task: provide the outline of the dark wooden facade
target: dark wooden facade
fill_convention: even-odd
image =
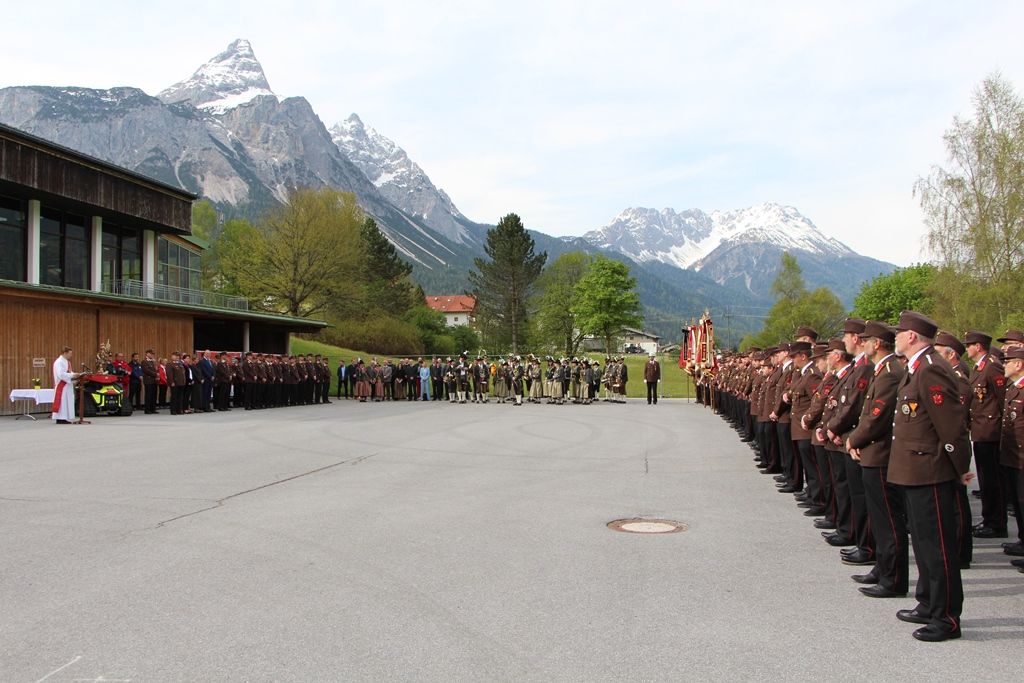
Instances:
[[[113,166],[0,124],[0,189],[5,184],[32,189],[39,198],[53,201],[62,206],[79,209],[84,215],[96,215],[163,232],[191,233],[191,203],[195,197],[190,193]]]

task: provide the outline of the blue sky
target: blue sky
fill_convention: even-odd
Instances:
[[[469,218],[488,223],[513,210],[531,227],[558,235],[579,234],[608,223],[625,207],[735,209],[771,200],[797,207],[823,230],[862,253],[904,265],[927,258],[920,245],[926,227],[912,191],[914,180],[945,159],[941,136],[956,114],[970,115],[972,91],[984,77],[998,70],[1020,90],[1024,80],[1024,61],[1019,46],[1024,3],[915,2],[561,2],[550,0],[499,8],[481,2],[299,3],[72,3],[57,1],[19,6],[16,31],[8,31],[0,45],[0,85],[137,86],[152,94],[185,77],[236,38],[249,38],[277,95],[306,97],[328,126],[354,113],[405,148]]]

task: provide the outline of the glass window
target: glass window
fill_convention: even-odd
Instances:
[[[49,209],[43,208],[40,214],[40,283],[46,285],[63,286],[62,234],[60,213]]]
[[[0,278],[4,279],[24,281],[26,276],[26,227],[24,205],[20,200],[0,197]]]

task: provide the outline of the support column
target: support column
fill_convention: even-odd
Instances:
[[[142,257],[142,275],[143,287],[142,296],[146,298],[153,298],[154,294],[154,285],[156,281],[157,253],[157,243],[156,234],[151,230],[143,230]]]
[[[103,291],[102,254],[102,217],[98,216],[93,216],[91,222],[91,241],[90,264],[90,289],[95,292],[99,292]]]
[[[40,244],[41,240],[40,227],[41,204],[39,200],[29,199],[28,204],[27,229],[27,245],[28,255],[26,277],[27,283],[39,285],[40,281]]]
[[[247,354],[250,350],[250,323],[247,321],[243,323],[243,334],[242,351]]]

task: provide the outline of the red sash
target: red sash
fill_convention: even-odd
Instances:
[[[57,414],[60,410],[62,399],[63,389],[66,383],[63,379],[57,385],[55,389],[55,395],[52,407],[52,413]]]

